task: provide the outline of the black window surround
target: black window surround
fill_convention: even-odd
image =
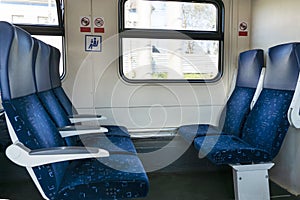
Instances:
[[[155,82],[159,83],[166,82],[172,82],[179,83],[177,82],[200,83],[210,83],[218,81],[222,77],[223,73],[223,62],[224,40],[224,3],[220,0],[202,0],[190,1],[192,0],[180,1],[169,0],[167,1],[180,2],[205,3],[213,4],[217,10],[217,26],[216,31],[208,31],[186,30],[174,30],[150,29],[128,28],[125,27],[125,2],[128,0],[119,0],[119,45],[120,45],[119,49],[120,53],[119,58],[119,72],[121,76],[126,82],[133,83],[140,83]],[[195,40],[215,40],[219,42],[218,65],[218,72],[216,76],[212,79],[130,79],[126,77],[123,71],[123,44],[122,40],[125,38],[130,38],[153,39],[166,39]],[[146,0],[149,1],[156,1],[154,0]],[[158,0],[163,1],[165,0]]]
[[[57,10],[58,20],[59,24],[57,25],[45,25],[19,24],[15,24],[28,32],[32,35],[42,35],[59,36],[63,36],[65,35],[64,30],[64,16],[63,0],[56,0],[56,4]]]

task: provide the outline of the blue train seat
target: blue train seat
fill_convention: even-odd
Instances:
[[[51,61],[50,75],[52,88],[53,92],[63,108],[72,122],[92,121],[106,119],[104,116],[95,114],[78,114],[76,108],[75,108],[62,87],[62,83],[61,82],[59,69],[60,63],[60,55],[61,57],[60,51],[56,48],[52,47],[54,48],[51,48],[51,57],[50,61]]]
[[[114,151],[123,151],[123,150],[131,152],[136,153],[135,148],[125,127],[111,126],[104,126],[108,131],[103,134],[99,133],[100,131],[99,127],[91,126],[87,126],[77,125],[72,124],[67,115],[55,96],[51,87],[50,74],[50,56],[51,48],[54,48],[37,39],[34,39],[35,43],[34,47],[35,51],[34,56],[35,56],[34,75],[37,94],[43,105],[51,117],[54,122],[61,132],[66,132],[67,134],[74,133],[79,135],[78,131],[83,132],[80,136],[70,136],[65,138],[69,145],[77,145],[82,139],[85,144],[88,143],[87,146],[92,145],[101,144],[101,147],[107,150]],[[89,139],[90,136],[94,139]]]
[[[299,43],[289,43],[276,46],[269,49],[265,76],[262,90],[256,103],[250,112],[244,124],[240,137],[233,135],[223,134],[219,136],[215,136],[197,137],[194,141],[194,146],[200,151],[200,155],[205,156],[211,161],[216,164],[234,164],[238,163],[243,164],[269,162],[276,156],[280,148],[290,124],[288,120],[287,115],[294,93],[298,78],[300,66],[297,60],[297,55],[300,55]]]
[[[239,57],[237,78],[236,83],[234,89],[223,110],[220,119],[218,127],[206,124],[198,124],[181,126],[178,130],[178,134],[188,142],[191,143],[195,138],[199,136],[212,135],[217,135],[223,133],[239,136],[244,122],[250,110],[250,105],[254,96],[256,89],[264,63],[264,54],[263,50],[259,49],[254,49],[256,50],[251,50],[240,53]]]
[[[6,155],[15,163],[26,168],[44,199],[113,199],[136,198],[146,196],[149,188],[149,181],[142,165],[138,157],[133,154],[111,154],[107,151],[99,148],[86,147],[80,146],[68,146],[65,140],[61,136],[59,132],[41,103],[36,93],[32,66],[35,62],[34,53],[34,41],[28,33],[17,27],[5,22],[0,22],[0,78],[2,103],[4,108],[10,135],[13,144],[6,149]]]
[[[62,87],[60,76],[59,68],[60,64],[59,65],[61,55],[59,50],[56,48],[52,48],[51,51],[51,57],[50,61],[51,61],[50,75],[53,92],[54,92],[57,98],[68,115],[78,114],[77,110],[75,108],[65,92]]]

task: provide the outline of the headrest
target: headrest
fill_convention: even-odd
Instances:
[[[262,49],[254,49],[256,50],[251,50],[240,53],[239,57],[238,68],[238,72],[236,85],[240,87],[243,87],[256,88],[258,83],[262,67],[263,67],[264,63],[264,53]]]
[[[269,48],[269,50],[267,62],[266,73],[264,81],[264,88],[272,89],[285,90],[295,90],[296,85],[298,80],[299,68],[297,61],[296,54],[296,48],[299,43],[288,43],[279,45]]]
[[[35,80],[37,92],[41,92],[46,91],[51,89],[50,70],[50,47],[46,44],[43,42],[39,40],[34,38],[35,48],[37,49],[35,65],[34,66]]]
[[[52,88],[60,87],[61,85],[60,74],[59,70],[60,56],[61,56],[60,52],[57,48],[53,47],[51,48],[50,63],[50,75],[52,86]]]
[[[1,78],[2,100],[8,100],[24,96],[35,93],[34,76],[33,78],[32,68],[34,57],[33,59],[34,44],[33,40],[30,35],[30,34],[25,31],[6,22],[0,22],[0,60]]]

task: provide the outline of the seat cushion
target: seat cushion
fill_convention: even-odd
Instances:
[[[54,88],[53,91],[59,101],[64,109],[65,109],[65,112],[69,115],[73,115],[78,114],[78,113],[74,107],[73,107],[72,103],[62,88],[63,87],[56,87],[58,88]]]
[[[144,197],[147,195],[149,188],[149,182],[141,163],[137,156],[133,155],[112,155],[106,158],[74,161],[70,164],[64,177],[64,180],[55,199],[61,199],[59,200],[70,199],[114,199],[135,198]]]
[[[207,124],[194,124],[192,125],[186,125],[182,126],[179,128],[177,133],[185,140],[190,143],[192,143],[194,139],[195,138],[199,136],[212,135],[220,134],[220,132],[217,127],[212,126]]]
[[[89,134],[91,135],[86,135],[80,136],[81,142],[84,146],[101,148],[105,149],[111,152],[127,152],[136,153],[136,150],[134,145],[130,138],[126,137],[112,136],[106,136],[102,134]]]
[[[226,106],[223,110],[219,123],[219,128],[208,124],[190,125],[181,126],[178,130],[178,134],[182,136],[187,142],[192,143],[193,139],[200,136],[221,134],[219,133],[223,132],[231,135],[240,136],[241,131],[246,118],[249,113],[250,109],[250,105],[254,94],[256,90],[252,88],[240,87],[236,87],[228,101]]]
[[[273,159],[276,156],[280,149],[282,143],[289,128],[289,122],[287,116],[288,110],[292,100],[294,92],[290,91],[267,89],[263,89],[256,104],[251,112],[248,117],[243,130],[242,135],[242,139],[249,144],[260,149],[264,149],[269,152],[272,156]]]
[[[194,145],[197,150],[199,150],[199,157],[207,157],[211,161],[216,164],[238,164],[236,163],[244,164],[251,163],[266,162],[271,161],[271,157],[269,153],[261,149],[252,146],[243,141],[238,137],[230,135],[217,135],[213,136],[198,137],[194,141]]]
[[[136,153],[136,151],[135,147],[132,142],[126,128],[121,126],[111,126],[113,125],[108,126],[104,125],[103,127],[107,128],[108,132],[104,135],[95,133],[96,134],[90,134],[78,136],[80,137],[79,146],[82,143],[84,146],[101,148],[105,149],[111,152],[127,152]]]

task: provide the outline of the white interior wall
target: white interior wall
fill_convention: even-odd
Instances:
[[[300,41],[300,16],[299,12],[300,2],[299,0],[252,0],[252,20],[251,47],[254,48],[263,48],[266,52],[269,47],[282,43],[284,43],[296,41]]]
[[[118,0],[111,0],[72,0],[72,4],[66,1],[66,15],[67,75],[63,83],[63,87],[71,98],[78,110],[83,113],[92,112],[105,115],[108,119],[101,123],[123,125],[131,129],[148,129],[172,127],[179,127],[180,125],[198,123],[206,123],[217,124],[218,118],[226,100],[233,73],[237,63],[237,56],[240,51],[249,48],[249,37],[237,37],[238,31],[238,25],[241,20],[249,20],[250,7],[248,5],[251,0],[224,0],[225,8],[225,21],[224,74],[221,80],[215,83],[208,84],[198,83],[169,83],[159,84],[155,83],[135,84],[128,83],[121,79],[119,75],[118,55],[119,51],[118,36]],[[105,33],[100,34],[94,33],[86,33],[90,35],[101,35],[103,40],[103,45],[102,52],[97,52],[89,53],[84,51],[84,40],[85,34],[79,32],[80,16],[100,17],[104,17],[105,21]]]
[[[296,41],[300,42],[300,16],[299,12],[300,4],[300,0],[252,0],[252,19],[251,46],[253,48],[263,48],[267,54],[268,48],[278,44]],[[291,192],[298,195],[300,194],[300,173],[299,169],[300,165],[300,160],[299,156],[300,150],[300,131],[293,128],[290,128],[287,134],[286,138],[279,154],[275,160],[275,165],[271,172],[271,179]]]
[[[237,5],[238,11],[237,24],[237,28],[236,32],[239,33],[237,32],[243,31],[240,29],[240,25],[241,23],[245,23],[247,24],[247,28],[244,32],[248,33],[247,34],[247,36],[240,36],[237,34],[238,42],[238,52],[240,52],[245,51],[250,49],[250,45],[251,29],[251,0],[240,0],[235,3],[239,4]]]

